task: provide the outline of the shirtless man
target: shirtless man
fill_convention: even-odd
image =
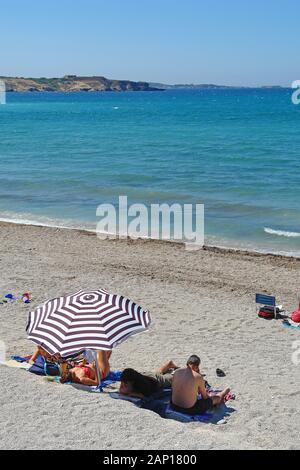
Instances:
[[[225,396],[229,393],[230,389],[228,388],[215,396],[211,397],[208,396],[205,386],[205,382],[199,368],[201,362],[199,356],[193,355],[188,359],[186,368],[178,369],[174,374],[172,385],[172,395],[171,406],[174,411],[178,411],[190,415],[201,415],[214,406],[218,405],[223,401]],[[198,394],[201,394],[201,399],[198,398]]]

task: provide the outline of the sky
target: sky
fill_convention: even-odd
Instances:
[[[108,78],[137,80],[166,83],[210,83],[243,86],[275,85],[290,86],[292,81],[300,79],[300,0],[294,0],[109,0],[53,0],[46,2],[35,0],[16,0],[12,3],[0,0],[0,76],[48,77],[59,77],[66,74],[87,75],[100,75]]]

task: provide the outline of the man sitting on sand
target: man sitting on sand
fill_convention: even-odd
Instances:
[[[208,396],[205,386],[205,382],[199,368],[201,360],[198,356],[193,355],[188,359],[186,367],[176,370],[173,377],[172,386],[172,391],[171,408],[175,411],[181,412],[193,416],[203,414],[214,406],[218,405],[223,401],[225,396],[229,393],[230,389],[228,388],[215,396],[211,397]],[[201,394],[201,399],[198,398],[198,394]]]
[[[155,373],[148,373],[142,374],[133,369],[128,368],[124,370],[121,376],[120,394],[133,397],[140,398],[148,397],[166,388],[171,388],[174,370],[178,368],[173,361],[170,361],[165,364]]]

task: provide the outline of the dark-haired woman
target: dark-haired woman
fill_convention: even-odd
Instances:
[[[133,369],[129,368],[124,370],[121,377],[120,394],[133,397],[142,398],[148,397],[164,389],[171,388],[174,370],[178,368],[173,361],[170,361],[165,364],[155,373],[148,373],[142,374]]]

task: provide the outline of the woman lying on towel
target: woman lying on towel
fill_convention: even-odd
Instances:
[[[98,386],[99,382],[95,360],[93,363],[88,363],[84,361],[63,373],[60,380],[61,383],[70,382],[76,383],[89,386]],[[97,360],[102,380],[108,376],[110,372],[110,368],[109,359],[112,353],[111,351],[97,351]]]
[[[140,398],[148,397],[164,389],[171,388],[174,370],[178,368],[173,361],[170,361],[165,364],[156,372],[142,374],[133,369],[128,368],[124,370],[121,376],[120,394],[133,397]]]

